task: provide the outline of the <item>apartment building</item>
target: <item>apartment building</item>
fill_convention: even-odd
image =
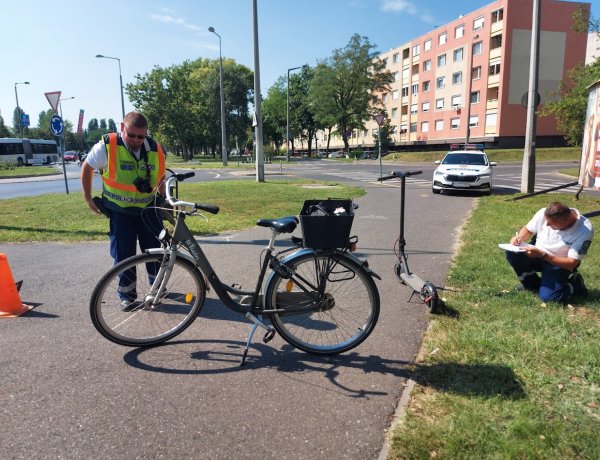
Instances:
[[[479,9],[464,15],[403,45],[380,54],[394,78],[390,90],[381,96],[392,125],[392,149],[407,150],[429,146],[443,148],[452,143],[473,142],[484,143],[489,147],[523,147],[526,127],[526,99],[529,77],[533,0],[497,0]],[[551,97],[549,93],[558,89],[559,84],[569,69],[585,61],[588,34],[572,31],[573,13],[580,7],[589,12],[591,4],[556,0],[541,0],[538,91],[543,105]],[[557,129],[554,117],[541,117],[537,116],[537,146],[559,145],[565,141]],[[373,147],[378,125],[371,120],[364,130],[354,130],[350,140],[350,147]],[[333,135],[329,146],[334,150],[343,146],[341,136]],[[328,140],[321,134],[321,146]]]

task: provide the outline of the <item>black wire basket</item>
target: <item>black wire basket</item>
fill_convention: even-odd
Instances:
[[[347,246],[354,217],[354,212],[352,200],[344,199],[329,199],[325,200],[306,200],[299,215],[303,236],[303,246],[308,248],[319,249],[345,248]]]

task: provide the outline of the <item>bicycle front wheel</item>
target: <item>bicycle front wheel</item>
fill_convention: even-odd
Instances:
[[[301,253],[287,261],[286,265],[293,275],[288,279],[276,273],[272,276],[265,290],[265,309],[277,309],[281,312],[271,314],[272,323],[277,332],[289,343],[297,348],[310,353],[321,355],[332,355],[352,349],[366,339],[375,327],[379,316],[380,302],[377,288],[370,274],[352,258],[340,252],[320,253],[310,251]]]
[[[203,276],[191,262],[182,258],[175,259],[172,269],[168,268],[169,256],[161,254],[138,254],[119,263],[103,276],[93,291],[90,306],[90,315],[95,328],[106,338],[120,345],[141,347],[159,344],[179,334],[191,324],[199,313],[204,302],[206,293],[206,286]]]

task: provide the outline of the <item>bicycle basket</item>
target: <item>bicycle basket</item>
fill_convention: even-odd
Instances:
[[[320,249],[343,248],[347,245],[353,221],[354,215],[352,200],[344,199],[329,199],[325,200],[306,200],[300,213],[300,220],[303,236],[303,246],[315,249]]]

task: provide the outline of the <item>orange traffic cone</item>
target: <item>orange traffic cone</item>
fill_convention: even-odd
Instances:
[[[5,254],[0,253],[0,318],[12,318],[17,317],[31,310],[33,308],[22,303]]]

